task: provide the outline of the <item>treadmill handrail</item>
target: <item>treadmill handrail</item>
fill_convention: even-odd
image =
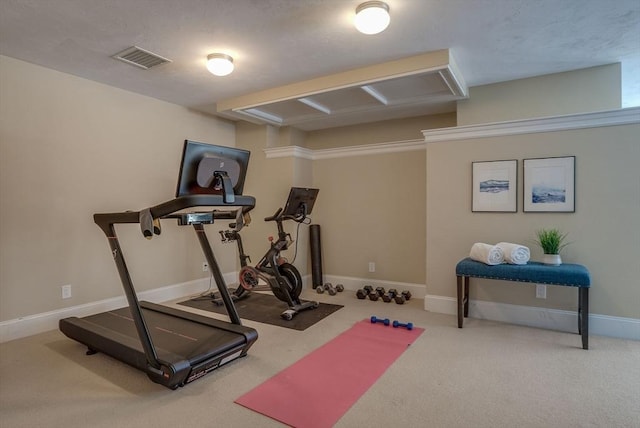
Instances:
[[[233,203],[225,203],[222,195],[197,194],[182,196],[149,208],[151,215],[153,219],[161,218],[176,212],[189,208],[201,206],[208,206],[243,207],[243,212],[247,212],[251,210],[255,207],[255,198],[251,196],[237,195]],[[125,212],[99,213],[94,214],[94,221],[106,232],[109,224],[139,223],[139,215],[140,211],[126,211]]]

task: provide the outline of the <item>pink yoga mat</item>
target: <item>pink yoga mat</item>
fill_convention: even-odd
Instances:
[[[246,394],[238,398],[235,402],[248,408],[291,426],[308,428],[333,426],[344,414],[376,381],[386,370],[418,337],[425,329],[415,327],[411,330],[378,324],[371,324],[369,320],[360,322]]]

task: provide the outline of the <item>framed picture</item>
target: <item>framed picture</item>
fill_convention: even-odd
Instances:
[[[575,155],[566,157],[561,157],[530,159],[523,159],[524,171],[524,191],[523,212],[575,212]]]
[[[501,161],[490,161],[472,162],[472,212],[517,212],[517,160],[503,160]]]

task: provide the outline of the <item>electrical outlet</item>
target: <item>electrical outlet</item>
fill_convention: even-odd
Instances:
[[[61,298],[64,299],[68,299],[72,297],[71,285],[69,284],[61,286]]]
[[[369,272],[375,272],[375,262],[369,262],[368,267]]]
[[[209,266],[208,261],[207,263],[206,261],[202,263],[202,271],[204,272],[208,272],[209,270]]]
[[[546,299],[546,285],[544,284],[536,284],[536,298],[542,299]]]

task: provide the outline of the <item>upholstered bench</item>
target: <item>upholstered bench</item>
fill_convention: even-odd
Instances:
[[[465,258],[456,265],[458,318],[458,327],[463,328],[463,317],[468,317],[469,303],[469,281],[470,277],[489,279],[575,287],[578,287],[578,332],[582,337],[582,343],[583,349],[588,349],[588,327],[590,274],[585,266],[577,264],[562,264],[558,266],[547,265],[537,262],[530,261],[525,265],[502,264],[498,265],[487,265],[469,258]]]

